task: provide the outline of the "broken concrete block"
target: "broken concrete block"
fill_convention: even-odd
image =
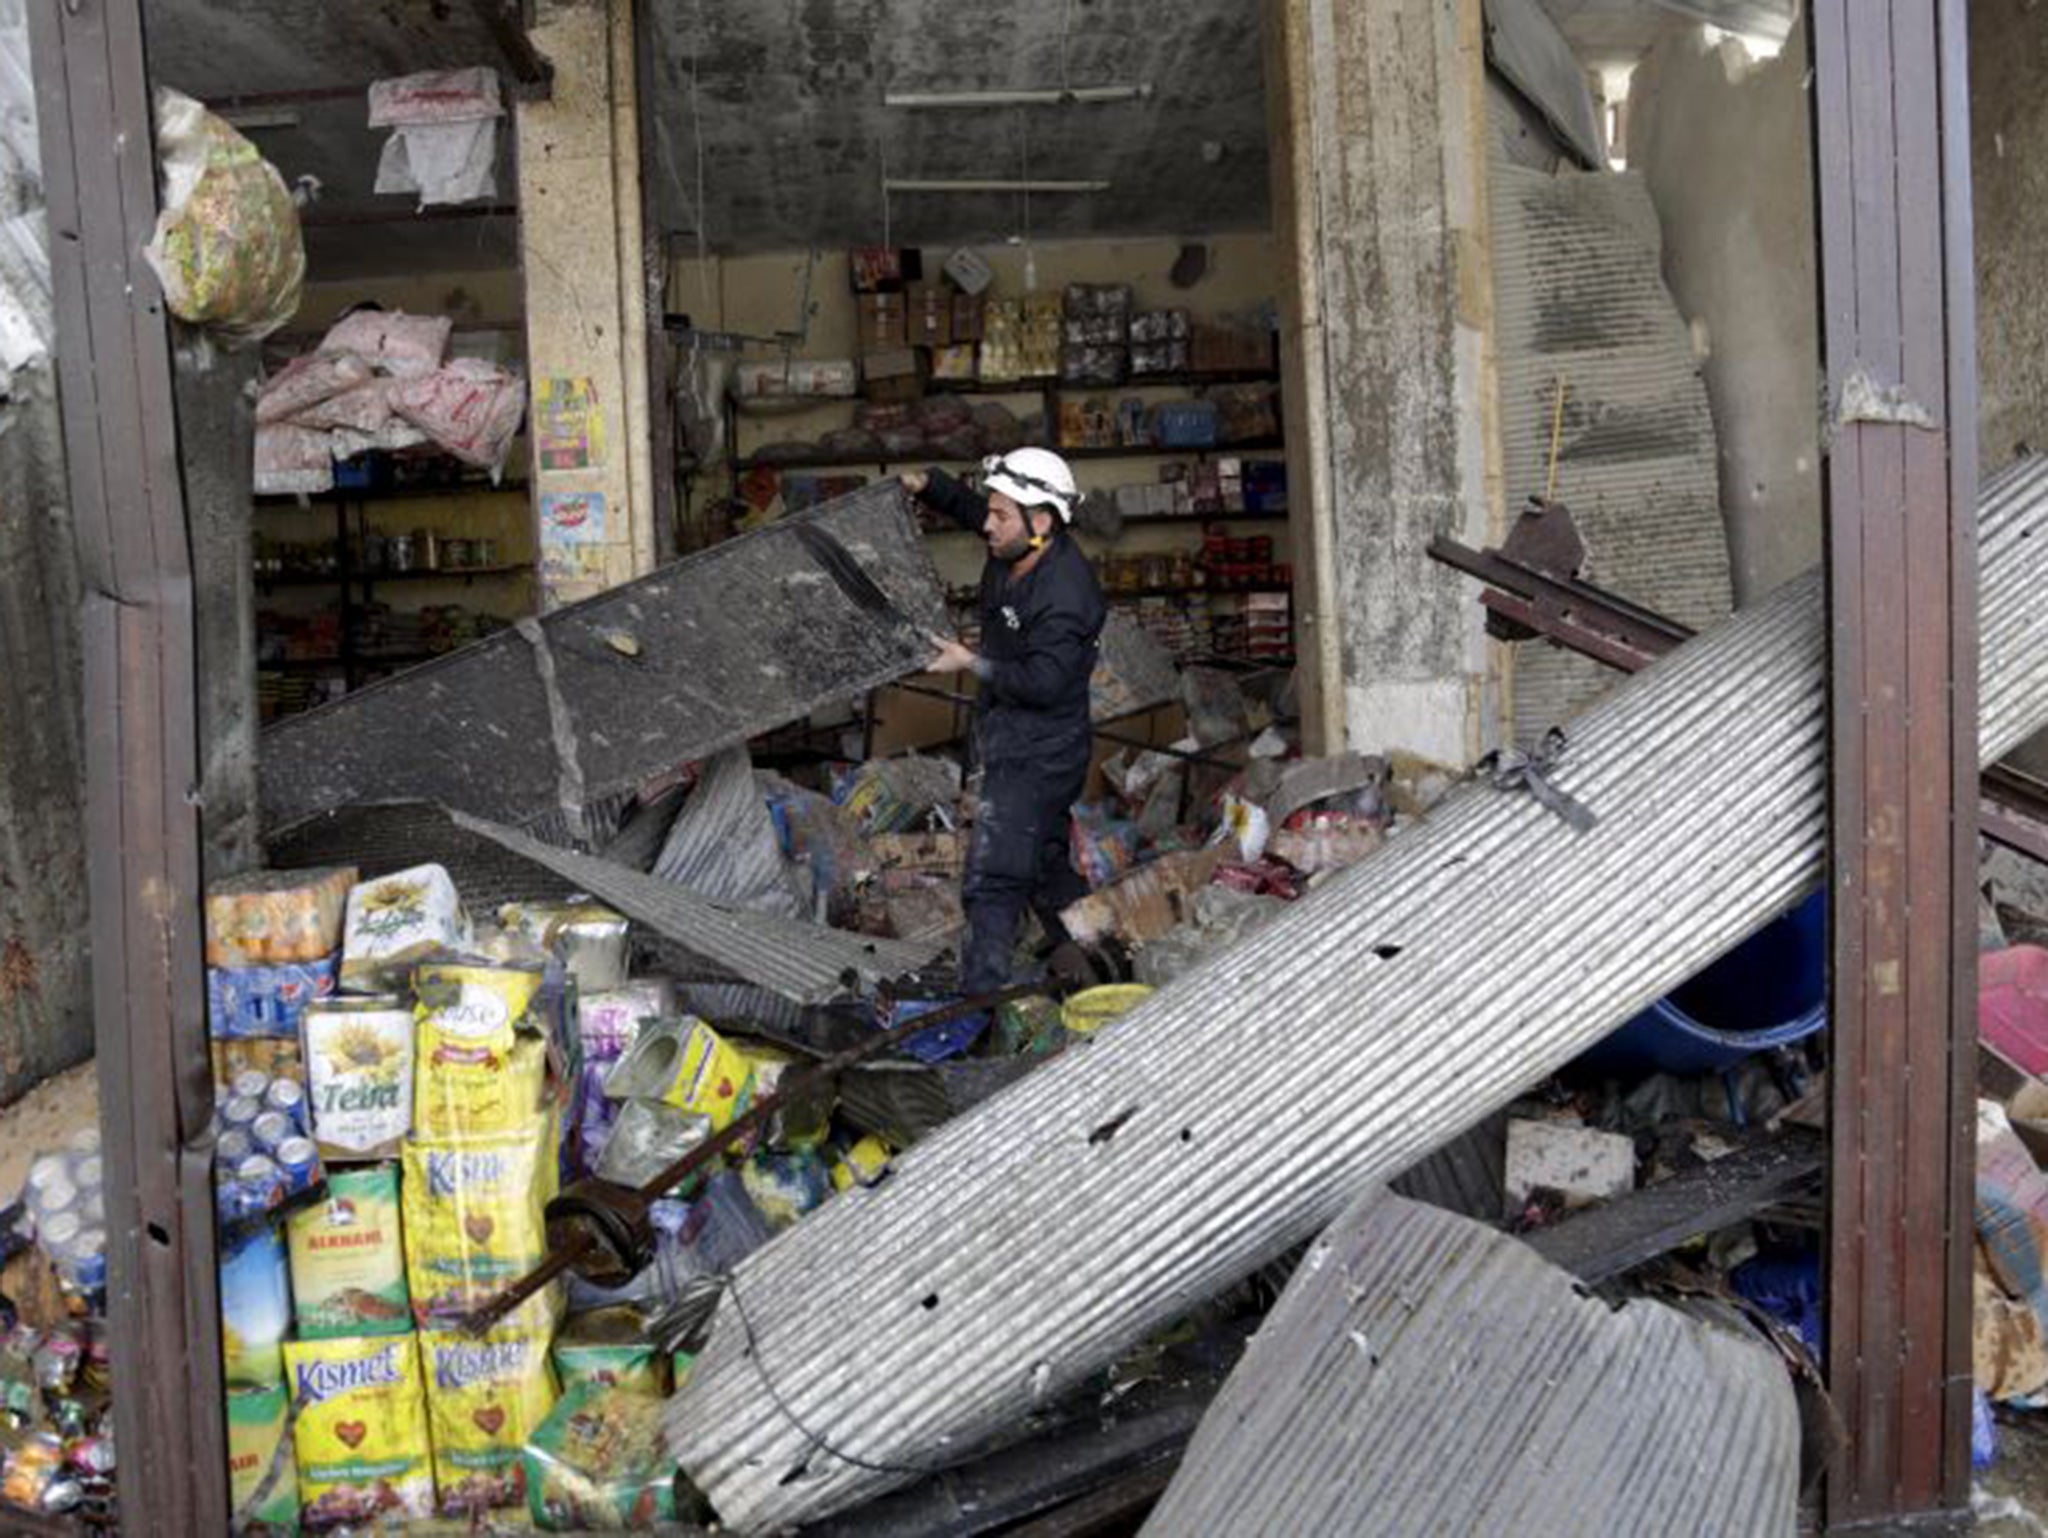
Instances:
[[[1515,1119],[1508,1122],[1505,1191],[1510,1207],[1519,1207],[1536,1189],[1560,1192],[1570,1207],[1612,1199],[1635,1188],[1635,1148],[1631,1138],[1571,1124]]]

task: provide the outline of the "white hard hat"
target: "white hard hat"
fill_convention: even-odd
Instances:
[[[1001,492],[1023,507],[1048,507],[1055,511],[1063,524],[1072,522],[1074,505],[1080,496],[1072,470],[1062,457],[1044,448],[1025,447],[983,460],[984,491]]]

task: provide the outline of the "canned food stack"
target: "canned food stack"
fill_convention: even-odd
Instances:
[[[107,1275],[103,1164],[97,1129],[84,1129],[68,1150],[40,1154],[30,1166],[24,1190],[25,1203],[38,1242],[64,1286],[94,1308],[103,1307]]]

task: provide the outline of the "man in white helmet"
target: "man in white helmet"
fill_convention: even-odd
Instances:
[[[985,539],[989,556],[979,587],[980,651],[943,639],[931,669],[943,673],[972,671],[977,677],[975,748],[983,779],[962,893],[969,929],[962,957],[962,991],[971,994],[1005,987],[1022,914],[1031,907],[1054,940],[1066,938],[1057,913],[1088,890],[1070,862],[1069,811],[1082,792],[1091,756],[1090,687],[1106,607],[1094,572],[1068,530],[1079,495],[1071,469],[1061,457],[1045,449],[1024,448],[985,460],[982,493],[936,468],[902,477],[907,490]]]

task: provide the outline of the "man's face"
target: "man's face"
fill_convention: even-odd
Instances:
[[[1042,511],[1026,511],[1005,493],[991,492],[983,532],[991,558],[1007,563],[1016,562],[1030,553],[1033,533],[1044,531],[1034,529],[1034,522],[1049,524],[1051,515]]]

